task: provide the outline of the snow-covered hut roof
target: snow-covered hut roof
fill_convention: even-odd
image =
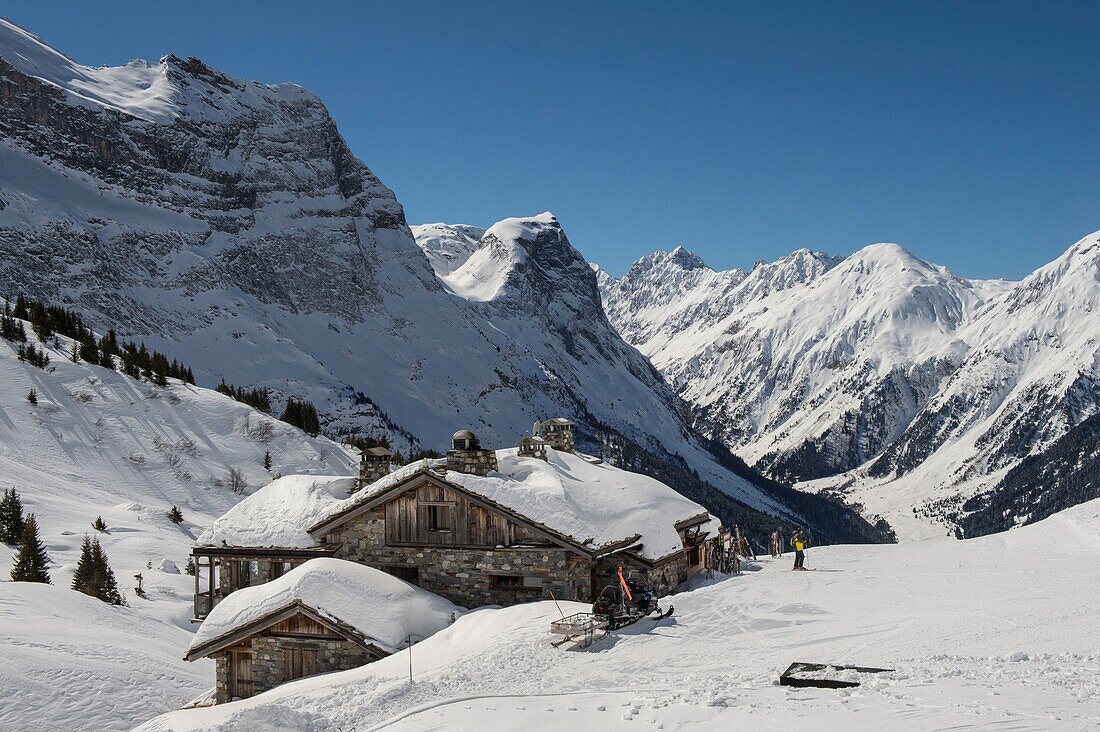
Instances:
[[[357,481],[355,477],[333,476],[291,475],[279,478],[243,500],[216,520],[198,539],[198,544],[205,546],[307,548],[318,547],[318,542],[309,534],[308,529],[345,502],[346,497],[354,491]],[[370,486],[390,485],[427,467],[426,461],[417,461],[387,475]]]
[[[245,629],[274,617],[281,611],[300,603],[321,617],[355,632],[363,642],[375,645],[387,652],[397,651],[410,633],[415,640],[420,640],[448,626],[453,614],[461,609],[442,597],[412,585],[382,571],[353,562],[332,558],[316,558],[308,561],[273,581],[235,591],[215,606],[199,628],[188,649],[188,658],[194,658],[217,649],[218,643]]]
[[[446,460],[421,461],[425,464],[416,471],[408,472],[410,465],[368,486],[358,493],[334,506],[315,525],[321,525],[363,503],[368,502],[421,470],[433,468],[433,474],[475,495],[489,500],[594,551],[636,537],[643,546],[637,553],[646,560],[659,559],[684,548],[676,524],[703,516],[704,530],[716,532],[720,525],[702,506],[684,497],[660,481],[602,463],[595,464],[578,455],[547,449],[547,460],[519,456],[516,449],[497,451],[498,469],[483,477],[445,470]]]
[[[266,547],[309,548],[317,546],[317,542],[309,535],[307,529],[354,490],[357,478],[334,476],[291,475],[279,478],[243,500],[215,521],[197,540],[200,545],[225,545],[237,547]]]

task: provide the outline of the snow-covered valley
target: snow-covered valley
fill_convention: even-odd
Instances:
[[[720,578],[666,599],[675,605],[675,616],[654,625],[645,620],[585,649],[551,647],[548,624],[560,614],[553,601],[477,611],[462,616],[453,626],[414,646],[412,684],[407,651],[356,670],[298,681],[251,699],[208,709],[178,711],[147,723],[142,730],[336,730],[340,729],[461,730],[503,729],[716,729],[742,726],[753,729],[963,729],[1088,730],[1100,725],[1100,656],[1091,642],[1100,612],[1100,501],[1091,501],[1031,526],[971,541],[936,540],[888,546],[835,546],[810,549],[807,564],[813,572],[790,572],[789,558],[762,560],[741,576]],[[893,668],[853,690],[795,689],[778,685],[778,675],[794,660]],[[564,613],[584,609],[572,603],[561,608]]]

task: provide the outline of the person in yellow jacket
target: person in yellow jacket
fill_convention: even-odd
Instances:
[[[807,544],[806,539],[801,529],[798,529],[792,537],[791,544],[795,551],[795,557],[793,570],[805,570],[804,566],[804,554]]]

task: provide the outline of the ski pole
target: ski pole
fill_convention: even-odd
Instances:
[[[561,614],[563,621],[566,617],[560,607],[552,590],[550,590],[551,597],[555,604],[555,605]]]

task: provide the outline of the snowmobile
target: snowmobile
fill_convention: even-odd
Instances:
[[[601,591],[593,605],[592,614],[607,617],[608,630],[614,630],[639,620],[653,613],[657,614],[654,621],[669,617],[674,609],[671,605],[667,611],[662,613],[658,605],[658,599],[651,589],[634,580],[628,581],[624,579],[621,566],[618,571],[618,582],[608,585]]]

